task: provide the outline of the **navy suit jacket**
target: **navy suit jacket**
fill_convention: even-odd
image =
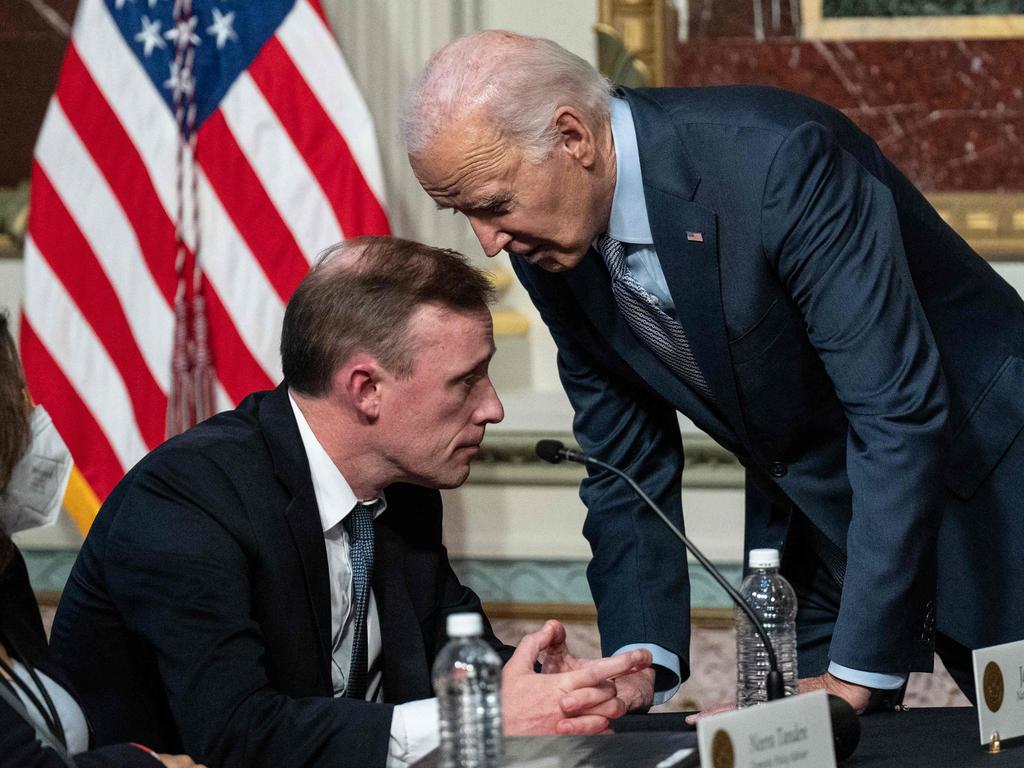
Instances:
[[[709,403],[684,384],[634,335],[616,308],[603,262],[593,249],[574,270],[554,274],[513,258],[514,269],[555,337],[561,379],[575,410],[574,431],[584,451],[634,472],[641,485],[681,523],[680,488],[683,454],[674,411],[683,412],[747,466],[746,547],[783,547],[794,505],[847,555],[848,565],[830,659],[851,668],[892,673],[931,669],[935,626],[969,647],[1024,636],[1024,613],[1013,605],[1024,587],[1024,435],[1024,307],[1018,295],[951,229],[864,133],[837,111],[814,100],[767,87],[721,88],[622,90],[635,120],[647,209],[656,248],[680,321],[714,397]],[[689,624],[688,584],[684,554],[623,483],[595,469],[580,486],[588,511],[584,531],[595,553],[589,571],[605,652],[630,642],[654,642],[679,654],[687,675]]]
[[[252,394],[234,411],[222,413],[157,448],[127,474],[105,502],[83,546],[61,599],[50,641],[57,658],[83,698],[100,744],[135,738],[160,751],[184,752],[211,766],[384,766],[394,704],[433,696],[430,667],[445,638],[447,614],[481,609],[478,597],[456,579],[441,541],[442,504],[438,491],[399,484],[385,489],[388,509],[376,519],[374,589],[381,627],[384,704],[331,697],[331,609],[326,550],[308,464],[284,383],[274,391]],[[507,660],[511,650],[500,645],[487,625],[486,637]]]

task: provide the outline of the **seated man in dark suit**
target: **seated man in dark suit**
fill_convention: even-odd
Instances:
[[[223,413],[160,446],[130,471],[102,506],[65,589],[52,632],[53,650],[87,703],[100,742],[117,741],[126,733],[164,751],[184,751],[212,766],[403,766],[415,761],[437,742],[437,711],[429,669],[444,640],[448,613],[480,610],[479,600],[454,575],[441,542],[441,489],[463,484],[487,426],[504,414],[487,372],[494,350],[486,279],[454,253],[391,238],[363,238],[331,248],[299,286],[287,306],[281,344],[284,381],[275,391],[252,394],[234,411]],[[588,733],[602,730],[625,709],[608,679],[649,665],[650,655],[641,650],[544,676],[533,665],[546,649],[563,656],[564,632],[550,621],[512,652],[486,628],[486,638],[508,660],[502,680],[507,733]],[[114,702],[134,701],[128,716]]]

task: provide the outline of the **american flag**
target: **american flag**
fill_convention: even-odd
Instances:
[[[25,256],[25,296],[20,345],[32,397],[47,408],[75,458],[76,470],[67,503],[79,523],[87,526],[96,507],[131,466],[181,425],[168,424],[168,403],[183,400],[195,419],[196,383],[209,359],[211,410],[227,409],[253,390],[272,387],[281,377],[278,343],[285,302],[319,250],[346,237],[389,232],[383,205],[383,183],[371,117],[328,27],[318,0],[81,0],[55,94],[50,103],[35,152]]]

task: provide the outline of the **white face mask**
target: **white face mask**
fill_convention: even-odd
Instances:
[[[32,528],[52,525],[57,520],[72,467],[72,457],[49,416],[42,406],[36,406],[31,417],[31,437],[27,450],[13,470],[8,484],[0,495],[0,522],[9,535]]]

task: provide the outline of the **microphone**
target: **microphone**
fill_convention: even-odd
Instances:
[[[860,721],[853,707],[844,699],[832,694],[828,695],[829,712],[833,735],[833,744],[836,756],[837,762],[841,762],[854,753],[861,735]]]
[[[572,449],[566,448],[562,441],[548,439],[538,441],[535,448],[536,454],[541,459],[550,463],[559,463],[564,460],[585,464],[593,464],[609,471],[626,481],[638,496],[660,517],[663,522],[729,595],[735,605],[741,609],[751,621],[764,645],[768,656],[770,670],[766,679],[766,694],[769,701],[783,698],[785,694],[783,677],[778,667],[775,651],[767,636],[763,623],[753,610],[713,564],[703,554],[668,518],[631,477],[616,467]]]
[[[544,461],[555,464],[566,460],[581,464],[597,466],[611,472],[625,481],[632,489],[658,516],[666,526],[725,591],[736,606],[741,609],[751,621],[763,643],[768,656],[770,670],[766,679],[766,692],[768,701],[780,699],[785,696],[783,677],[778,667],[777,658],[762,621],[737,591],[710,561],[669,519],[658,506],[631,477],[621,470],[603,461],[566,447],[560,440],[545,439],[537,442],[535,448],[536,455]],[[860,733],[860,724],[854,709],[840,697],[829,695],[829,708],[837,761],[841,761],[853,753],[859,741]]]

